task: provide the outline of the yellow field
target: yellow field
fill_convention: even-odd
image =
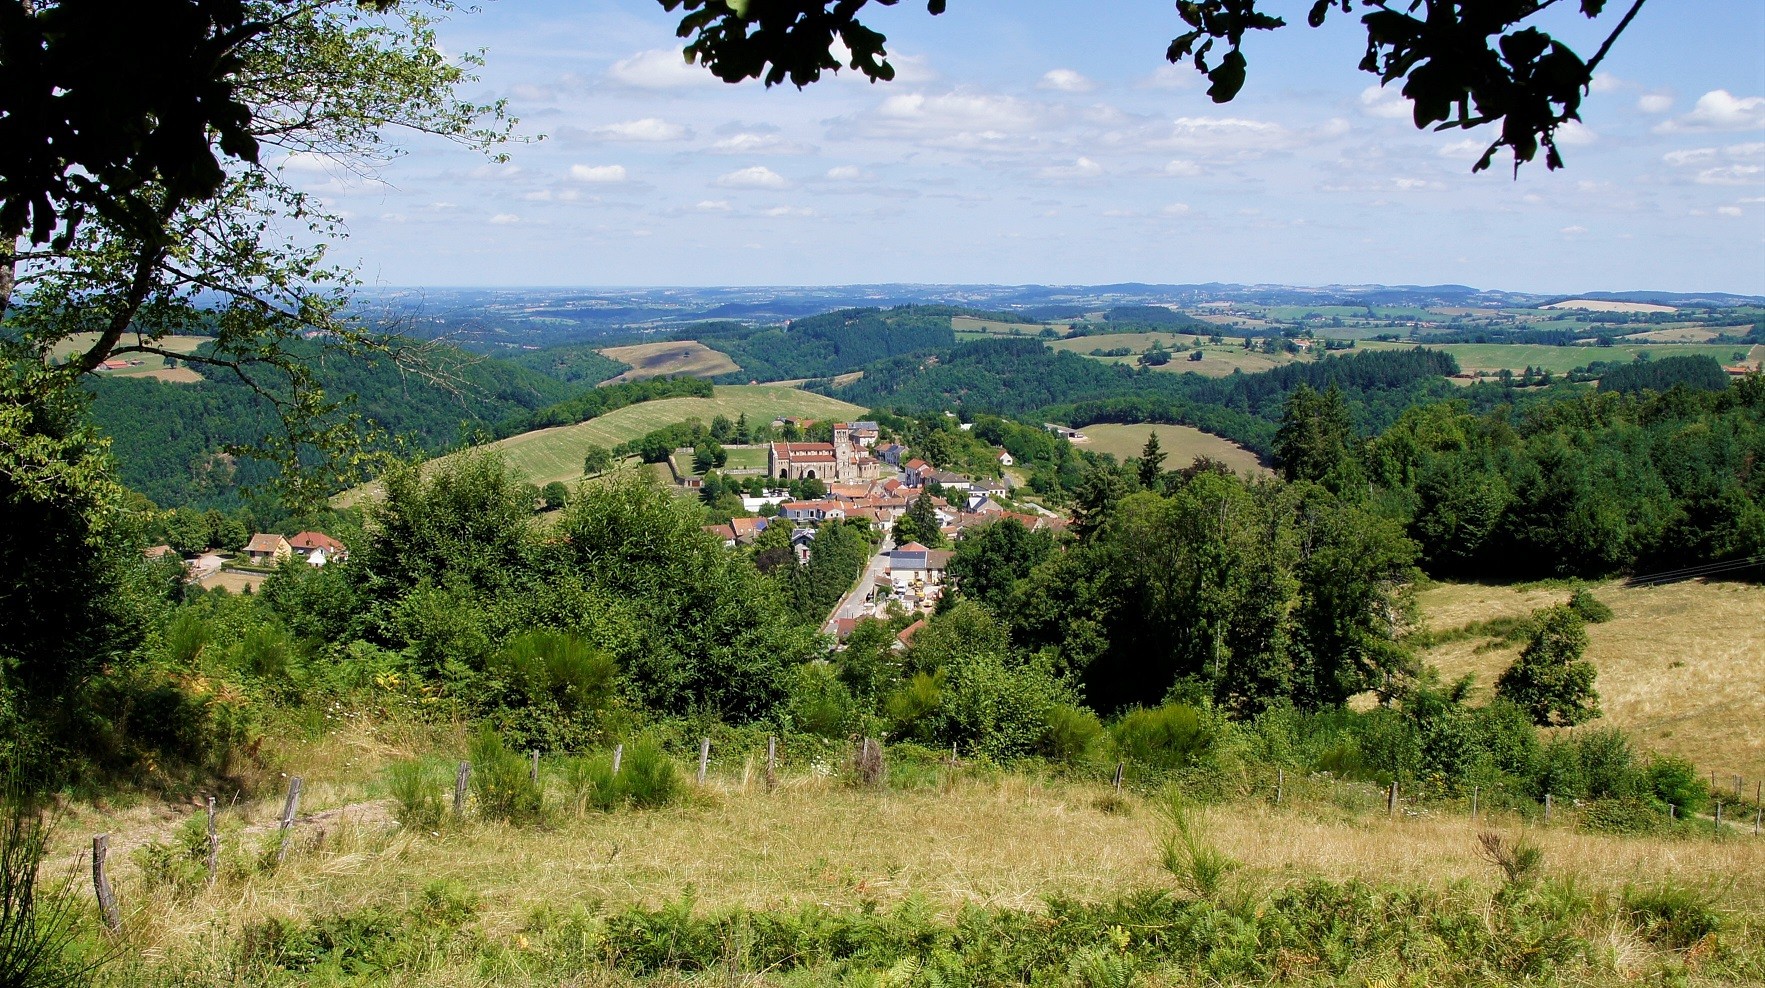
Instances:
[[[604,356],[628,365],[631,369],[603,383],[615,383],[662,376],[714,377],[722,374],[736,372],[742,369],[727,355],[694,341],[680,342],[660,342],[608,348],[598,351]]]
[[[1678,311],[1675,307],[1656,304],[1602,300],[1574,299],[1542,306],[1540,308],[1553,310],[1570,309],[1600,312],[1644,313],[1664,313]]]
[[[1605,723],[1626,729],[1642,747],[1687,757],[1728,786],[1735,774],[1754,781],[1765,778],[1765,585],[1687,582],[1660,587],[1630,588],[1615,584],[1595,588],[1594,594],[1614,610],[1614,620],[1588,627],[1590,643],[1586,656],[1596,666]],[[1421,604],[1429,626],[1438,632],[1501,616],[1517,616],[1567,600],[1566,590],[1454,584],[1438,584],[1424,591]],[[1499,673],[1518,656],[1518,646],[1477,653],[1478,641],[1461,641],[1435,648],[1425,656],[1449,680],[1471,672],[1485,697]]]
[[[986,320],[965,316],[956,316],[951,318],[951,325],[954,332],[986,334],[990,335],[1035,336],[1050,325],[1062,333],[1067,332],[1068,321],[1061,321],[1053,323],[1017,323]]]
[[[1204,455],[1226,463],[1236,472],[1246,475],[1268,475],[1272,472],[1261,463],[1256,454],[1228,440],[1187,426],[1164,424],[1095,424],[1082,428],[1089,441],[1081,447],[1096,452],[1114,454],[1119,462],[1140,455],[1149,434],[1157,434],[1162,450],[1168,455],[1164,465],[1170,470],[1188,466],[1196,457]]]
[[[1071,352],[1107,363],[1137,366],[1138,356],[1150,350],[1155,340],[1169,350],[1179,345],[1201,350],[1204,355],[1201,361],[1190,361],[1188,352],[1174,353],[1170,362],[1154,369],[1161,371],[1177,373],[1193,373],[1212,378],[1229,376],[1235,371],[1254,373],[1313,359],[1309,354],[1290,355],[1285,353],[1267,354],[1257,351],[1247,351],[1237,341],[1214,345],[1206,342],[1206,337],[1178,333],[1153,332],[1097,335],[1049,342],[1052,348]],[[1133,355],[1114,357],[1093,357],[1091,351],[1124,348],[1130,349]]]

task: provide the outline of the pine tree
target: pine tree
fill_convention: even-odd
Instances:
[[[1559,606],[1545,611],[1518,660],[1503,673],[1496,683],[1497,696],[1511,701],[1528,712],[1534,722],[1541,726],[1576,725],[1600,716],[1599,697],[1593,686],[1596,672],[1592,664],[1581,659],[1589,641],[1583,619],[1569,607]]]
[[[1161,450],[1157,434],[1154,432],[1149,434],[1148,439],[1142,451],[1139,462],[1139,479],[1142,487],[1151,490],[1158,489],[1163,470],[1162,466],[1166,456]]]

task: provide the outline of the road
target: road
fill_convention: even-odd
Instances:
[[[887,569],[889,558],[888,554],[893,545],[890,535],[885,535],[876,552],[869,561],[854,588],[841,599],[822,629],[825,634],[835,634],[837,622],[843,618],[856,618],[862,615],[868,603],[866,598],[878,580]]]

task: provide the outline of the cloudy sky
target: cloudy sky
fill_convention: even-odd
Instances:
[[[1166,0],[955,0],[935,19],[915,0],[869,15],[887,35],[898,79],[873,86],[848,71],[806,89],[723,84],[681,60],[671,18],[654,0],[495,0],[442,26],[449,50],[487,50],[476,98],[506,98],[526,138],[502,165],[424,140],[370,181],[313,171],[300,178],[344,214],[368,281],[388,285],[801,285],[896,282],[1089,284],[1115,282],[1446,283],[1537,292],[1644,289],[1765,293],[1765,1],[1651,0],[1605,62],[1578,129],[1562,138],[1568,169],[1469,172],[1488,136],[1415,131],[1405,103],[1356,68],[1365,37],[1349,18],[1315,32],[1302,24],[1310,0],[1289,0],[1295,26],[1251,40],[1249,85],[1234,103],[1214,106],[1194,70],[1167,65],[1161,56],[1180,23]],[[1589,56],[1615,18],[1587,24],[1568,5],[1548,27]]]

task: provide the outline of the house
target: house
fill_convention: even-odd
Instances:
[[[831,519],[836,520],[846,517],[847,505],[837,501],[823,499],[815,501],[802,501],[786,502],[780,506],[780,516],[794,522],[819,522]]]
[[[253,536],[243,551],[251,563],[258,565],[276,565],[289,558],[293,551],[287,539],[278,534],[257,533]]]
[[[1008,451],[1004,450],[999,450],[995,458],[999,464],[1003,466],[1010,466],[1014,465],[1016,461]]]
[[[924,460],[919,458],[913,458],[903,465],[903,481],[909,488],[918,488],[931,476],[937,471]]]
[[[733,518],[729,525],[738,544],[749,544],[762,532],[766,530],[770,520],[763,517]]]
[[[295,554],[309,561],[313,553],[321,551],[326,561],[339,562],[347,560],[349,553],[343,544],[322,532],[312,531],[303,531],[288,539],[288,544]],[[321,562],[316,565],[325,565]]]
[[[896,635],[896,645],[891,648],[905,649],[910,646],[913,638],[926,624],[926,619],[922,618],[915,621]]]
[[[827,496],[831,499],[853,502],[871,496],[871,484],[855,484],[835,483],[827,485]]]
[[[878,423],[871,421],[857,421],[849,424],[849,431],[852,438],[857,444],[865,448],[874,447],[880,436],[880,429]]]
[[[866,447],[855,442],[850,425],[838,423],[833,426],[833,443],[774,443],[769,446],[768,475],[785,480],[817,479],[830,483],[855,483],[876,480],[880,474],[879,462]]]
[[[965,509],[968,513],[979,514],[997,514],[1003,512],[1003,508],[995,502],[985,493],[976,491],[969,494]]]
[[[1088,437],[1078,430],[1055,423],[1045,423],[1045,428],[1060,437],[1076,443],[1088,441]]]
[[[702,526],[703,531],[721,540],[725,548],[734,548],[737,543],[737,539],[734,529],[728,524],[708,525]]]
[[[947,491],[954,493],[965,493],[972,487],[972,481],[967,477],[948,471],[934,471],[928,479],[936,482]]]
[[[982,493],[992,496],[1001,496],[1009,494],[1010,488],[1009,482],[1003,479],[990,479],[973,482],[970,487],[970,491]]]
[[[876,454],[879,458],[892,465],[899,467],[903,456],[907,453],[908,448],[898,443],[890,443],[877,449]]]

